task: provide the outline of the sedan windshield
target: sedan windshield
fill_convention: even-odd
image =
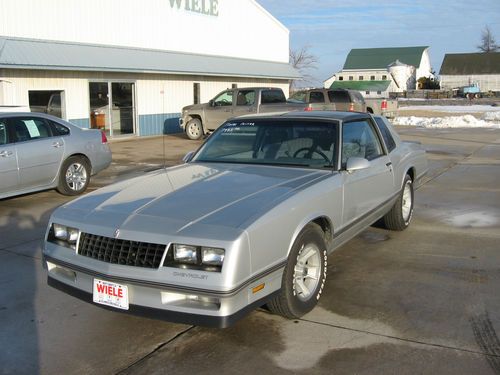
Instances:
[[[317,168],[331,168],[336,165],[336,159],[338,143],[338,122],[301,119],[246,120],[246,119],[229,121],[219,128],[207,141],[195,156],[192,161],[203,162],[215,162],[253,164],[280,165]]]

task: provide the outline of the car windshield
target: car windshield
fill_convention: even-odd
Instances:
[[[201,162],[214,162],[292,166],[314,168],[332,168],[337,165],[336,160],[338,144],[338,122],[301,119],[274,119],[250,120],[242,119],[229,121],[222,126],[211,136],[194,157],[192,161]]]

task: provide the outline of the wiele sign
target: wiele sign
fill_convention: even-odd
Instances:
[[[178,10],[183,9],[190,12],[194,12],[217,17],[219,14],[219,0],[169,0],[172,9],[176,9]]]

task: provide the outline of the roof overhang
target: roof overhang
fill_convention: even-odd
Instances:
[[[289,64],[277,62],[208,55],[204,55],[125,47],[98,45],[7,37],[0,37],[0,68],[40,70],[118,72],[160,74],[191,75],[260,78],[289,80],[302,78],[299,72]]]

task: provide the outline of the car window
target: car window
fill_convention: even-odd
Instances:
[[[255,90],[240,90],[239,92],[238,90],[236,105],[239,106],[250,106],[255,104]]]
[[[365,158],[368,160],[372,160],[382,155],[383,153],[379,138],[378,138],[374,129],[366,119],[362,121],[357,121],[345,123],[343,126],[342,159],[342,165],[345,169],[346,161],[351,157],[356,157]]]
[[[391,133],[383,119],[379,117],[376,117],[375,120],[378,127],[381,133],[385,143],[389,152],[393,151],[396,147],[396,144],[394,139]]]
[[[47,138],[52,136],[50,128],[47,122],[42,119],[36,118],[11,118],[10,121],[12,127],[16,142],[23,142],[32,140],[37,139]]]
[[[216,106],[231,106],[233,101],[233,91],[225,91],[216,98],[215,97],[214,104]]]
[[[351,101],[349,95],[346,91],[338,91],[332,90],[328,92],[328,94],[330,102],[341,103],[348,103]]]
[[[6,121],[1,119],[0,120],[0,145],[4,145],[10,142],[8,138]]]
[[[70,133],[70,129],[65,126],[56,122],[52,121],[51,120],[52,130],[53,128],[53,133],[62,136],[71,134]]]
[[[309,102],[312,103],[324,103],[325,101],[324,95],[323,92],[315,91],[314,91],[310,93],[310,98]]]
[[[351,91],[351,94],[353,98],[353,101],[357,103],[364,103],[365,101],[362,95],[357,91]]]
[[[287,102],[283,92],[280,90],[263,90],[261,93],[261,103],[264,104],[283,103]]]
[[[306,91],[301,90],[294,93],[290,98],[291,99],[304,102],[306,99]]]

